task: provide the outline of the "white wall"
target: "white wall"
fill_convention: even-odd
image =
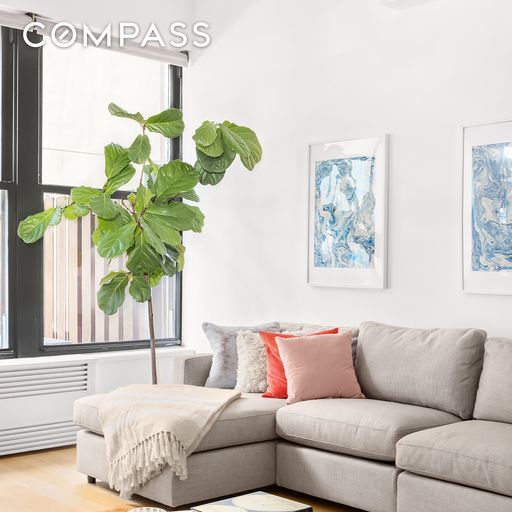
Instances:
[[[185,71],[185,106],[189,132],[205,118],[220,120],[226,118],[253,127],[261,138],[265,153],[263,161],[252,174],[236,166],[218,187],[201,190],[202,206],[207,216],[204,234],[187,236],[187,265],[184,283],[184,338],[189,347],[208,348],[200,327],[202,320],[242,324],[274,319],[351,324],[367,319],[422,326],[477,325],[493,334],[512,335],[509,315],[511,297],[464,295],[461,290],[461,126],[512,119],[512,32],[508,26],[512,15],[511,0],[387,0],[395,9],[373,0],[153,0],[150,4],[126,0],[67,2],[60,0],[4,0],[1,4],[65,20],[102,26],[107,21],[159,22],[163,31],[169,23],[180,18],[210,22],[213,42],[209,49],[192,53],[192,66]],[[311,288],[306,282],[307,220],[307,145],[313,142],[373,136],[384,132],[391,134],[389,258],[389,290],[377,291]]]
[[[205,320],[228,324],[245,324],[276,319],[332,324],[357,324],[365,318],[411,326],[479,326],[496,335],[512,335],[510,316],[512,297],[465,295],[461,288],[461,126],[512,119],[512,1],[503,0],[396,0],[392,9],[375,0],[204,0],[197,2],[193,18],[210,22],[213,42],[208,50],[192,57],[192,65],[185,73],[185,113],[190,130],[206,118],[221,121],[227,119],[255,128],[264,147],[264,160],[252,174],[236,165],[218,187],[199,191],[207,221],[203,235],[187,235],[187,262],[184,284],[184,337],[186,344],[202,350],[208,348],[199,324]],[[391,133],[389,219],[389,289],[380,291],[315,288],[306,284],[308,143],[376,136]]]

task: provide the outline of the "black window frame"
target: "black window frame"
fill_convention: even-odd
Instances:
[[[18,238],[16,232],[18,223],[26,217],[43,209],[43,194],[49,193],[69,194],[71,187],[41,184],[42,124],[42,62],[45,46],[36,48],[25,43],[21,30],[1,27],[2,47],[1,65],[2,79],[2,165],[0,179],[0,189],[7,189],[9,220],[8,238],[9,264],[8,332],[9,344],[8,349],[0,349],[0,358],[21,358],[148,348],[149,340],[102,342],[44,346],[43,287],[43,241],[28,245]],[[182,302],[182,276],[179,272],[176,276],[175,293],[175,337],[157,340],[157,346],[181,346]],[[169,107],[182,108],[182,68],[169,64]],[[169,157],[173,159],[182,158],[182,137],[170,141]],[[29,32],[28,37],[35,43],[40,42],[42,36]],[[117,193],[113,197],[122,198],[127,194]]]

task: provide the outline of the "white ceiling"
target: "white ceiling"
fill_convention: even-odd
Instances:
[[[414,7],[425,4],[434,2],[440,0],[381,0],[381,3],[386,6],[399,9],[406,9]]]

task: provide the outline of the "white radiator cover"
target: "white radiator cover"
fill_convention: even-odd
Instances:
[[[117,387],[134,383],[150,383],[150,371],[149,350],[132,350],[128,351],[62,356],[43,357],[28,359],[13,359],[0,361],[0,456],[10,454],[75,444],[78,428],[73,425],[73,403],[81,397],[97,393],[106,393]],[[157,349],[159,382],[163,384],[176,382],[180,382],[180,364],[175,364],[182,356],[193,354],[193,350],[179,347]]]
[[[0,456],[16,453],[57,447],[70,445],[74,445],[76,441],[76,434],[79,429],[74,425],[72,421],[66,421],[54,423],[35,425],[24,427],[18,427],[11,429],[0,430]]]
[[[90,393],[90,373],[92,364],[89,362],[37,364],[37,366],[25,366],[0,368],[0,455],[74,444],[77,430],[72,421],[72,408],[75,400]]]
[[[54,365],[46,365],[35,368],[21,369],[14,368],[0,371],[0,398],[4,399],[13,398],[19,398],[31,396],[50,394],[55,394],[87,390],[88,378],[88,363],[73,363],[75,364]]]

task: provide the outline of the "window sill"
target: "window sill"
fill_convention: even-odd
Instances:
[[[149,348],[139,349],[117,351],[83,353],[27,358],[16,358],[0,360],[0,368],[16,367],[23,366],[45,366],[49,364],[72,362],[79,361],[79,362],[124,360],[122,361],[141,359],[149,359],[150,355]],[[167,358],[194,354],[194,350],[185,348],[180,346],[174,347],[165,347],[157,348],[157,358]]]

